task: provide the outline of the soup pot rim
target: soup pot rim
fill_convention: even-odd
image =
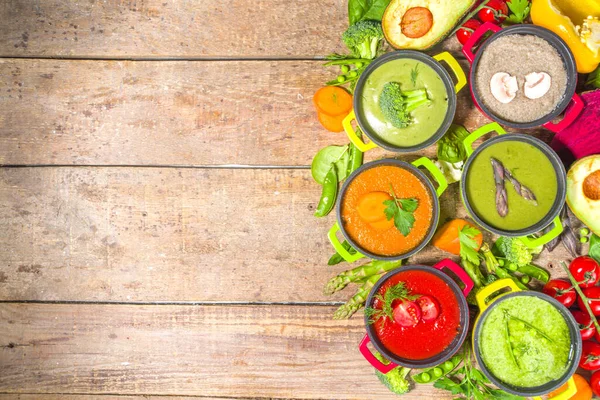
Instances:
[[[364,315],[364,321],[368,337],[376,350],[384,356],[387,360],[404,367],[417,369],[428,368],[435,366],[449,359],[457,353],[461,348],[468,334],[470,324],[469,323],[470,316],[468,303],[459,286],[451,277],[440,270],[430,266],[419,264],[410,264],[388,272],[378,280],[371,290],[366,300],[365,307],[369,306],[373,303],[373,299],[383,284],[397,274],[409,271],[423,271],[434,275],[440,278],[449,285],[456,296],[461,318],[461,329],[457,336],[458,340],[455,341],[447,355],[443,357],[436,355],[427,359],[407,361],[398,357],[393,353],[385,348],[374,333],[374,325],[369,323],[368,317]]]
[[[507,392],[518,396],[529,397],[539,396],[547,394],[565,384],[577,370],[582,350],[582,342],[577,323],[567,308],[563,306],[560,302],[552,297],[540,292],[530,291],[520,291],[506,294],[496,298],[476,319],[473,331],[473,351],[477,362],[485,376],[495,385]],[[528,388],[518,387],[504,383],[495,377],[488,369],[484,362],[480,353],[479,346],[480,337],[482,326],[490,312],[498,305],[510,298],[519,296],[538,297],[554,306],[564,318],[569,328],[571,339],[571,349],[570,366],[561,378],[555,381],[551,381],[539,386]],[[549,386],[551,382],[556,382]]]
[[[341,188],[335,205],[336,211],[336,219],[340,230],[345,240],[361,253],[369,258],[374,259],[388,261],[395,261],[407,258],[415,254],[421,250],[430,242],[434,235],[439,221],[439,200],[436,194],[436,191],[430,179],[417,167],[409,163],[393,158],[385,158],[366,163],[351,173],[346,179]],[[421,243],[411,250],[403,254],[391,256],[384,256],[373,253],[364,249],[355,242],[347,233],[342,220],[341,211],[342,203],[349,184],[360,174],[368,169],[375,167],[380,165],[391,165],[406,169],[414,175],[424,183],[432,199],[433,211],[429,231]]]
[[[559,157],[553,149],[544,142],[537,138],[527,134],[515,133],[508,133],[488,139],[478,146],[468,158],[464,165],[460,183],[461,198],[469,214],[475,221],[479,225],[491,232],[503,236],[520,237],[529,235],[540,231],[550,225],[556,216],[559,215],[566,200],[566,170]],[[493,226],[484,221],[474,210],[469,201],[466,188],[467,176],[470,171],[473,160],[486,148],[500,141],[520,141],[530,144],[534,146],[547,156],[553,167],[557,177],[557,195],[553,204],[549,212],[540,221],[529,227],[517,230],[504,230]]]
[[[529,24],[519,24],[500,29],[498,32],[493,32],[479,47],[471,64],[469,74],[469,86],[474,103],[489,117],[493,120],[509,127],[515,128],[526,129],[540,126],[546,124],[559,115],[566,109],[576,91],[577,81],[577,73],[575,61],[572,52],[566,43],[555,33],[543,27]],[[475,79],[478,66],[481,58],[489,44],[501,37],[512,34],[531,35],[539,37],[545,40],[556,49],[564,64],[567,77],[567,85],[560,101],[554,109],[546,115],[536,120],[528,122],[514,122],[498,116],[493,112],[480,100],[480,96],[476,88]]]
[[[454,84],[450,75],[446,69],[434,58],[424,53],[412,50],[396,50],[385,54],[377,58],[369,64],[361,74],[355,86],[353,98],[353,108],[355,115],[356,122],[360,128],[370,140],[379,146],[391,152],[402,153],[418,151],[430,146],[437,142],[446,132],[452,123],[456,111],[457,103],[457,95],[454,90]],[[390,144],[382,140],[375,134],[371,132],[368,126],[363,119],[361,112],[362,108],[360,100],[362,91],[368,77],[375,69],[388,62],[398,59],[405,59],[403,58],[413,59],[422,62],[432,68],[440,77],[445,86],[448,102],[448,107],[442,123],[434,135],[427,140],[417,145],[406,147],[401,147]]]

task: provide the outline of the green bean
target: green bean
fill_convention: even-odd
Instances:
[[[446,375],[456,368],[460,364],[463,359],[462,353],[454,356],[450,359],[439,365],[426,369],[425,369],[418,374],[412,376],[412,379],[417,383],[428,383],[436,380]]]
[[[343,74],[344,74],[348,73],[350,69],[348,65],[342,65],[340,69]]]
[[[323,184],[322,194],[316,211],[314,215],[317,217],[323,217],[329,214],[330,211],[332,210],[336,200],[338,191],[338,177],[336,168],[334,164],[332,163],[331,167],[324,179]]]
[[[518,267],[517,271],[530,277],[538,280],[544,283],[548,282],[550,278],[549,272],[542,268],[535,265],[530,264],[528,265]]]

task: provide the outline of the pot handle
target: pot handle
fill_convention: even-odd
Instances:
[[[563,392],[559,394],[556,396],[552,397],[552,399],[557,400],[567,400],[573,397],[577,392],[577,388],[573,377],[571,376],[567,382],[567,389]],[[542,397],[537,396],[532,398],[535,400],[542,400]]]
[[[447,180],[440,169],[427,157],[422,157],[411,163],[417,167],[422,166],[426,168],[431,174],[438,184],[438,189],[437,187],[436,192],[438,199],[442,195],[447,188],[448,184]]]
[[[531,238],[527,236],[520,237],[520,240],[528,247],[532,249],[543,245],[549,242],[560,235],[563,231],[563,226],[561,221],[560,216],[556,216],[552,222],[555,226],[550,231],[543,235],[539,237],[535,238]]]
[[[543,123],[543,127],[555,133],[557,133],[566,128],[577,118],[582,111],[585,105],[583,101],[579,95],[576,92],[570,100],[570,105],[565,111],[563,119],[559,122],[555,124],[551,122]]]
[[[493,122],[482,126],[468,135],[463,141],[463,144],[468,158],[474,151],[473,144],[477,139],[486,134],[493,131],[497,132],[499,136],[507,133],[497,122]]]
[[[494,293],[502,289],[507,288],[511,289],[511,292],[517,292],[522,290],[517,286],[513,280],[509,278],[504,279],[500,279],[486,286],[482,289],[475,295],[477,304],[482,314],[485,311],[493,301],[505,294],[502,294],[495,297],[488,302],[485,300]]]
[[[348,252],[342,245],[338,239],[336,234],[340,229],[337,221],[328,232],[328,237],[332,245],[337,252],[347,262],[351,263],[359,259],[364,257],[364,255],[358,251],[353,255]]]
[[[343,119],[343,126],[346,133],[351,142],[363,153],[371,149],[378,147],[373,141],[366,143],[360,138],[358,136],[352,126],[352,121],[357,119],[356,118],[354,110],[353,110]]]
[[[381,373],[386,374],[398,366],[398,365],[391,362],[387,365],[378,360],[368,348],[367,345],[371,341],[368,335],[366,333],[359,345],[359,349],[364,358],[375,368]]]
[[[464,45],[462,50],[464,55],[472,65],[475,55],[473,52],[473,48],[484,34],[490,31],[497,32],[503,29],[502,28],[490,22],[486,22],[479,27],[471,36]]]
[[[453,261],[447,258],[432,266],[441,271],[446,268],[456,274],[459,279],[464,283],[465,287],[462,291],[466,298],[473,288],[474,287],[474,283],[463,268]]]
[[[457,80],[455,87],[455,93],[458,93],[467,83],[466,75],[460,65],[454,57],[448,52],[442,52],[432,57],[438,61],[445,61],[448,65],[451,70],[454,74]]]

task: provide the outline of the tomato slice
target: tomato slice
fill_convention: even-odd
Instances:
[[[433,297],[426,295],[421,295],[416,301],[421,310],[422,314],[421,319],[425,322],[431,322],[437,319],[440,312],[440,308],[438,302]]]
[[[421,309],[415,302],[411,301],[405,301],[396,305],[393,311],[394,319],[396,323],[403,327],[413,327],[417,325],[421,319],[422,313]]]

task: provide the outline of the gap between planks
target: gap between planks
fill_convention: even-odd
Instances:
[[[0,164],[0,168],[73,168],[77,167],[82,168],[136,168],[161,169],[165,168],[172,169],[245,169],[268,170],[274,169],[289,170],[302,170],[309,169],[312,167],[305,165],[263,165],[233,164],[211,165],[162,165],[158,164],[154,165],[138,164],[125,165],[117,164],[96,164],[92,165],[84,164],[75,165],[65,164]]]
[[[194,301],[102,301],[68,300],[0,300],[0,304],[42,304],[61,305],[113,305],[168,306],[235,306],[285,306],[308,307],[324,307],[339,306],[345,303],[340,301],[322,302],[260,302],[236,301],[204,301],[200,302]]]

